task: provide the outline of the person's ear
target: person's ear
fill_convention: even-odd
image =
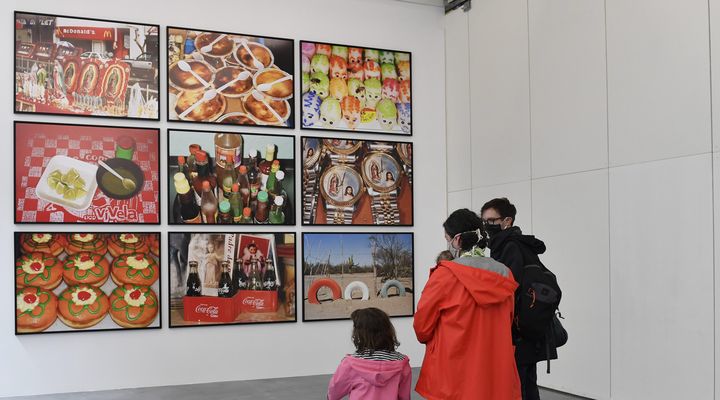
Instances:
[[[507,217],[503,219],[503,221],[505,224],[505,226],[501,229],[506,229],[513,226],[514,220],[512,217]]]
[[[454,243],[453,244],[456,249],[462,249],[462,244],[461,235],[457,235],[453,240]]]

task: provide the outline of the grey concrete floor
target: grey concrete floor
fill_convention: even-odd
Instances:
[[[301,400],[326,399],[326,387],[331,375],[318,375],[312,376],[275,379],[222,382],[215,383],[142,388],[89,392],[3,398],[3,400],[158,400],[282,400]],[[547,390],[541,390],[541,400],[576,400],[581,398]],[[413,389],[419,373],[419,369],[415,368],[413,372]],[[413,391],[412,399],[424,399]]]

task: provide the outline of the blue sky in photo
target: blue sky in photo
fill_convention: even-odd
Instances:
[[[355,264],[362,266],[367,266],[371,265],[372,254],[369,238],[372,234],[305,234],[303,246],[305,261],[313,263],[318,262],[326,262],[329,255],[330,264],[335,265],[345,261],[352,255]],[[404,233],[402,234],[395,234],[399,239],[401,244],[410,251],[412,248],[412,235]]]

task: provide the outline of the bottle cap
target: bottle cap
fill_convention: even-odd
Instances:
[[[275,205],[278,206],[282,206],[284,203],[284,198],[281,196],[276,196],[274,202]]]
[[[247,172],[247,167],[245,165],[241,165],[239,168],[239,173],[242,174],[246,174]]]
[[[177,157],[177,159],[178,165],[182,165],[186,163],[186,157],[181,155]]]
[[[268,199],[268,195],[267,191],[260,191],[257,196],[258,201],[263,202],[267,202]]]
[[[176,191],[179,194],[184,194],[188,192],[189,192],[190,188],[189,184],[186,179],[178,180],[176,179],[174,183]]]
[[[210,191],[210,182],[208,181],[204,181],[202,185],[203,189],[203,191]]]
[[[229,212],[231,207],[229,202],[226,200],[224,200],[220,202],[219,207],[220,212],[226,213]]]
[[[197,152],[196,150],[195,156],[197,161],[203,162],[207,161],[207,152],[206,152],[202,150],[198,150]]]
[[[232,188],[232,192],[239,192],[239,184],[237,183],[233,183]]]
[[[186,181],[186,178],[184,174],[180,172],[173,174],[173,179],[175,183]]]
[[[124,149],[133,149],[135,146],[135,140],[132,138],[128,136],[122,136],[117,139],[117,142],[118,146]]]
[[[245,207],[243,210],[243,217],[250,217],[252,212],[250,208],[249,207]]]
[[[285,173],[282,171],[277,171],[276,174],[276,179],[279,181],[283,180],[285,176]]]

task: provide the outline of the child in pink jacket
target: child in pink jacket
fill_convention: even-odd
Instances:
[[[410,399],[412,375],[408,357],[396,351],[398,344],[394,328],[386,313],[376,308],[367,308],[354,311],[351,315],[353,326],[352,340],[356,348],[356,352],[343,358],[329,384],[327,400],[339,400],[347,396],[352,400],[360,399],[367,400],[403,400]]]

